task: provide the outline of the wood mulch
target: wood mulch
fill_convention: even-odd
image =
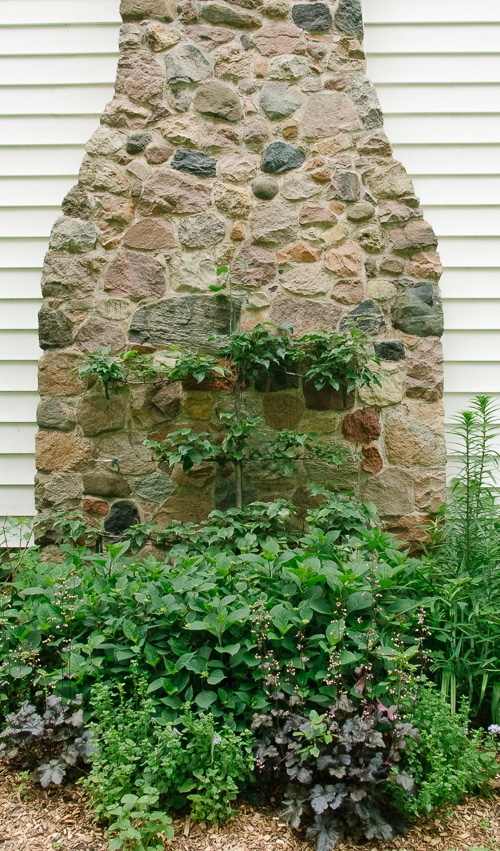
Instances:
[[[82,790],[77,786],[44,790],[23,779],[19,774],[0,769],[0,851],[108,851],[103,832],[95,825]],[[500,775],[496,782],[494,798],[486,800],[472,798],[448,813],[421,821],[405,836],[386,843],[366,842],[362,845],[339,841],[335,851],[440,851],[500,851]],[[273,811],[242,805],[237,816],[218,829],[184,819],[175,822],[175,837],[165,843],[165,851],[311,851],[312,846],[279,821],[279,816]]]

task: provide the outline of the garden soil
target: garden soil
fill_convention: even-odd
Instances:
[[[33,786],[19,775],[0,769],[0,851],[108,851],[103,832],[96,827],[82,791],[78,786],[45,790]],[[490,800],[471,798],[453,811],[420,822],[405,836],[386,843],[365,842],[362,846],[347,841],[338,843],[336,851],[456,851],[500,851],[500,775],[495,784],[495,794]],[[278,815],[271,810],[257,809],[244,804],[236,816],[218,829],[182,820],[175,823],[176,837],[164,843],[166,851],[311,851],[312,846],[280,822]]]

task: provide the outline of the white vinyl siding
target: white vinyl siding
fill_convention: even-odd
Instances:
[[[492,0],[363,0],[369,75],[376,86],[385,116],[385,127],[397,155],[412,176],[427,217],[440,238],[440,250],[445,270],[441,283],[445,306],[445,404],[447,420],[476,393],[500,394],[500,2]],[[59,214],[61,201],[76,179],[86,141],[95,130],[102,110],[111,97],[116,68],[119,0],[0,0],[0,515],[28,515],[34,513],[33,496],[37,342],[36,335],[40,271],[51,225]]]

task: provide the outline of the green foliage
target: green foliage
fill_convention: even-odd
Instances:
[[[78,373],[81,378],[89,378],[94,377],[100,380],[104,387],[106,398],[109,399],[109,390],[108,386],[110,382],[121,381],[125,381],[128,376],[122,364],[118,361],[110,354],[111,350],[111,346],[105,346],[96,351],[85,356],[85,363],[78,368]]]
[[[442,695],[428,682],[420,686],[413,705],[408,714],[409,721],[420,731],[417,740],[409,739],[405,760],[405,768],[415,781],[414,794],[409,796],[402,793],[399,787],[394,786],[394,798],[400,810],[407,816],[416,816],[429,813],[434,809],[445,804],[457,804],[466,793],[488,790],[489,782],[498,772],[498,764],[495,758],[495,748],[491,741],[486,741],[480,732],[470,730],[466,701],[462,701],[459,709],[454,715]]]
[[[264,372],[273,373],[295,370],[295,359],[293,355],[294,346],[285,329],[279,329],[271,323],[266,323],[247,331],[234,332],[220,347],[219,351],[222,357],[229,359],[235,366],[240,380],[254,380]]]
[[[266,714],[255,716],[252,727],[259,731],[259,741],[256,753],[257,765],[273,792],[280,787],[285,790],[285,811],[282,817],[294,828],[307,827],[307,836],[315,839],[317,851],[330,851],[347,830],[355,838],[390,840],[394,835],[394,813],[389,805],[389,778],[400,785],[402,797],[413,788],[413,780],[397,766],[405,749],[407,737],[417,737],[417,731],[408,723],[397,723],[393,712],[378,702],[349,698],[344,693],[322,716],[313,711],[304,717],[297,701],[290,700],[287,708],[277,708]]]
[[[211,355],[201,353],[185,352],[175,352],[175,364],[168,369],[168,377],[170,381],[184,380],[191,377],[199,383],[207,379],[209,380],[215,377],[229,377],[231,373],[227,366],[221,364],[217,358]]]
[[[430,631],[428,643],[438,681],[453,710],[457,707],[457,694],[467,695],[472,715],[500,722],[500,574],[498,567],[500,556],[500,507],[497,503],[493,475],[498,466],[500,456],[492,443],[499,432],[498,413],[488,397],[479,396],[473,402],[470,410],[457,414],[454,432],[456,440],[453,450],[458,475],[452,486],[447,503],[440,515],[435,527],[434,543],[427,557],[422,560],[415,578],[414,593],[420,597],[427,612],[427,624]]]
[[[164,814],[173,810],[187,807],[193,819],[217,822],[233,813],[232,806],[243,784],[250,781],[253,761],[250,732],[237,734],[225,725],[217,725],[211,714],[201,713],[195,716],[188,706],[183,706],[175,727],[172,723],[161,725],[155,721],[153,701],[147,695],[147,682],[138,675],[136,666],[132,681],[132,696],[127,697],[122,682],[115,686],[99,684],[92,690],[91,705],[98,722],[92,725],[92,769],[85,783],[98,818],[109,823],[109,832],[119,831],[109,848],[120,848],[119,839],[123,840],[125,848],[135,849],[164,847],[160,845],[147,845],[166,827],[165,836],[171,836],[173,832],[168,826],[171,820]]]
[[[349,519],[348,502],[332,497],[332,512],[337,504],[344,507],[343,527],[352,533],[346,538],[322,515],[321,526],[288,537],[286,529],[277,537],[258,538],[254,531],[238,535],[239,514],[233,515],[235,527],[227,527],[228,544],[218,543],[226,532],[221,522],[220,533],[210,530],[191,536],[197,545],[177,544],[165,562],[129,556],[127,542],[107,546],[102,554],[65,544],[66,560],[59,565],[40,563],[20,571],[14,581],[0,589],[0,699],[6,708],[47,687],[68,698],[78,690],[87,698],[95,681],[121,682],[134,661],[147,678],[149,692],[160,720],[174,722],[186,700],[242,730],[255,712],[267,709],[277,688],[288,694],[299,694],[309,708],[328,707],[336,698],[339,687],[360,688],[356,669],[365,665],[367,676],[375,675],[379,697],[392,701],[403,671],[410,676],[412,663],[419,656],[419,612],[404,588],[416,564],[395,548],[391,538],[366,527],[368,514],[355,504]],[[288,505],[277,504],[269,515],[255,508],[254,525],[282,526],[287,523]],[[202,549],[201,534],[216,537],[215,543]]]
[[[342,333],[334,333],[322,331],[307,334],[296,341],[295,354],[301,372],[306,380],[312,382],[317,390],[329,387],[342,390],[345,399],[348,393],[360,387],[376,384],[380,386],[381,382],[379,374],[372,368],[379,363],[370,348],[370,337],[356,326],[352,326]]]

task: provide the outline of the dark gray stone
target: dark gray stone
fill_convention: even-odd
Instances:
[[[279,184],[272,178],[260,176],[253,181],[251,185],[254,196],[261,200],[270,200],[276,196],[279,190]]]
[[[374,346],[375,354],[379,359],[387,361],[399,361],[405,359],[405,346],[403,341],[399,340],[389,341],[375,342]]]
[[[359,37],[363,36],[364,29],[362,13],[361,0],[340,0],[334,19],[335,25],[338,29],[347,34]]]
[[[83,482],[84,492],[93,496],[110,497],[126,497],[130,495],[131,491],[129,483],[123,478],[117,474],[104,470],[94,470],[83,474]]]
[[[63,348],[71,344],[73,335],[73,326],[69,319],[63,314],[58,311],[43,307],[40,311],[38,316],[39,338],[39,344],[42,349],[57,348]]]
[[[294,23],[299,27],[310,32],[326,32],[332,27],[332,17],[330,9],[325,3],[318,2],[307,4],[295,4],[292,8],[292,15]]]
[[[158,503],[163,503],[168,496],[171,495],[175,488],[175,486],[171,479],[158,472],[141,478],[136,481],[135,486],[136,493],[141,497],[151,502]]]
[[[346,330],[349,326],[354,325],[361,330],[368,334],[375,334],[382,330],[385,326],[385,319],[379,306],[374,301],[367,299],[347,314],[341,322],[340,329],[342,331]]]
[[[420,337],[435,336],[440,337],[443,332],[443,314],[441,301],[438,293],[430,283],[421,282],[408,289],[396,298],[392,307],[392,320],[394,327],[406,333]]]
[[[76,418],[73,410],[63,401],[57,398],[46,398],[41,401],[37,409],[37,423],[41,428],[54,429],[65,431],[70,431],[76,423]]]
[[[129,135],[127,140],[126,149],[127,153],[134,155],[142,152],[153,139],[150,133],[136,132]]]
[[[329,200],[356,201],[360,199],[361,187],[360,181],[356,173],[352,172],[339,172],[333,175],[329,189],[326,198]]]
[[[265,149],[261,167],[264,172],[272,174],[277,174],[300,167],[305,161],[306,157],[302,150],[291,145],[281,142],[273,142]]]
[[[383,116],[378,96],[374,87],[368,78],[361,78],[354,80],[347,90],[347,94],[351,97],[357,108],[361,119],[364,125],[368,129],[372,129],[383,125]]]
[[[154,345],[174,345],[192,348],[209,346],[208,340],[216,334],[228,334],[230,330],[232,307],[227,296],[193,296],[164,300],[138,309],[132,320],[130,334],[130,341],[136,343],[150,343]]]
[[[93,206],[91,197],[84,188],[77,185],[70,190],[65,197],[62,203],[62,209],[65,216],[74,218],[85,219],[89,219],[92,214]]]
[[[216,176],[216,159],[201,153],[192,151],[185,149],[178,149],[175,154],[171,164],[172,168],[177,170],[194,174],[201,177],[212,177]]]
[[[135,504],[127,500],[120,500],[112,505],[109,513],[104,522],[104,529],[108,535],[119,537],[123,535],[130,526],[140,522],[140,516],[137,508]]]
[[[220,24],[241,29],[252,29],[261,27],[261,21],[259,17],[253,14],[240,12],[222,3],[210,3],[202,6],[201,11],[201,18],[219,26]]]

